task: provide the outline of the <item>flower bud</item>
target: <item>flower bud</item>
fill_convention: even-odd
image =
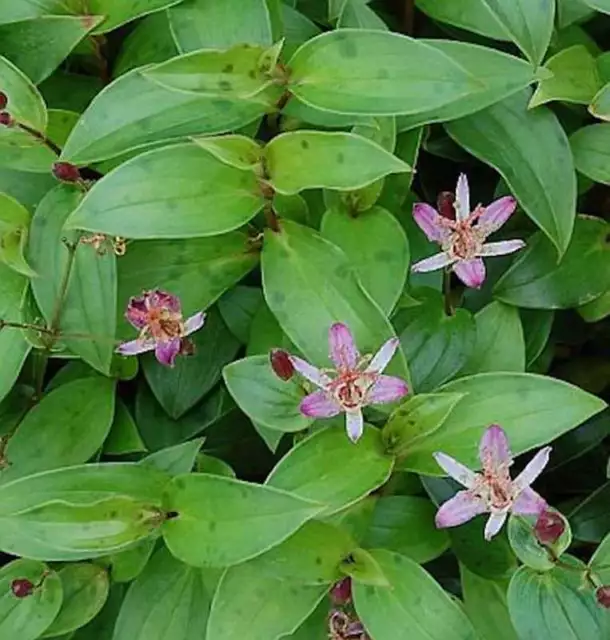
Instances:
[[[81,178],[79,170],[75,165],[65,162],[58,162],[53,165],[53,175],[60,181],[73,183],[78,182]]]
[[[548,510],[544,510],[539,516],[534,527],[534,533],[538,541],[544,545],[552,545],[559,539],[566,529],[563,517],[559,513]]]
[[[610,609],[610,585],[605,585],[598,588],[596,592],[597,601],[599,605],[605,608]]]
[[[334,585],[330,592],[331,599],[334,605],[341,606],[348,604],[352,598],[352,591],[351,578],[347,577]]]
[[[4,111],[0,112],[0,125],[6,126],[10,126],[13,122],[13,120],[11,116],[8,112]]]
[[[8,103],[8,97],[5,92],[0,91],[0,110],[1,110],[5,109]]]
[[[11,584],[11,589],[15,597],[20,598],[24,598],[30,596],[33,592],[35,587],[33,583],[27,579],[23,578],[19,579],[15,579]]]
[[[273,349],[270,354],[271,365],[274,372],[280,379],[287,381],[291,379],[294,374],[295,369],[290,359],[289,355],[286,351],[279,349]]]
[[[437,198],[437,208],[439,213],[444,217],[451,220],[455,220],[455,208],[454,210],[455,195],[451,192],[446,191],[440,193]]]

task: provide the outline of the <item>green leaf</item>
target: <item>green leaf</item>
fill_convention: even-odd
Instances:
[[[604,585],[610,583],[610,533],[605,536],[589,561],[588,565]]]
[[[584,0],[584,3],[595,10],[603,13],[610,14],[610,4],[609,0]]]
[[[219,3],[212,0],[187,0],[169,9],[171,27],[179,47],[183,51],[194,51],[200,49],[225,49],[237,44],[246,43],[253,45],[271,45],[273,41],[270,12],[265,0],[225,0]]]
[[[221,579],[213,601],[207,631],[206,640],[235,640],[240,637],[250,640],[278,640],[294,632],[313,611],[329,589],[327,585],[306,585],[262,574],[254,563],[249,562],[228,569]]]
[[[323,515],[328,516],[358,501],[386,482],[392,471],[394,460],[384,453],[380,432],[368,426],[356,446],[349,440],[343,429],[329,428],[315,433],[292,449],[274,468],[266,481],[266,485],[287,491],[296,496],[324,505]]]
[[[490,48],[463,42],[440,40],[421,40],[453,59],[469,72],[477,77],[481,85],[478,89],[461,98],[441,107],[428,108],[419,113],[398,118],[399,132],[429,123],[441,122],[463,117],[481,111],[523,89],[536,79],[534,66],[521,59]],[[443,0],[439,0],[446,6],[457,6],[453,1],[449,5]]]
[[[141,69],[135,69],[117,79],[95,97],[75,127],[63,149],[62,160],[78,164],[86,164],[111,158],[132,150],[193,135],[214,134],[226,132],[246,125],[258,119],[264,114],[267,107],[263,99],[240,100],[235,101],[170,90],[146,78]],[[150,66],[145,69],[149,71],[156,67]]]
[[[351,262],[363,287],[384,313],[391,314],[404,288],[408,272],[409,258],[409,248],[406,234],[397,219],[388,211],[380,207],[374,207],[355,216],[351,215],[341,208],[336,207],[328,210],[322,219],[321,230],[322,235],[344,251]]]
[[[447,380],[452,378],[465,364],[471,356],[475,344],[476,334],[475,322],[470,312],[464,309],[457,309],[453,315],[446,315],[442,296],[439,292],[422,288],[420,298],[421,302],[416,306],[399,310],[393,320],[412,373],[413,385],[417,392],[430,392]]]
[[[235,478],[236,476],[235,472],[231,466],[219,458],[201,453],[197,456],[196,463],[196,471],[200,473],[204,473],[222,476],[231,478]]]
[[[448,134],[468,151],[497,170],[502,176],[527,214],[542,230],[557,248],[559,256],[564,254],[569,244],[574,224],[576,208],[576,178],[567,136],[553,113],[544,107],[528,111],[527,106],[532,92],[526,90],[473,115],[450,123],[446,127]],[[510,140],[512,144],[499,146],[491,141],[500,139]]]
[[[112,636],[117,618],[124,596],[125,586],[120,584],[116,584],[111,586],[108,600],[99,615],[83,628],[75,632],[70,638],[70,640],[109,640]]]
[[[580,104],[589,104],[601,86],[600,80],[595,59],[584,45],[576,45],[561,51],[548,60],[544,67],[553,73],[553,77],[542,79],[533,96],[529,106],[531,108],[555,100]]]
[[[301,352],[316,365],[323,366],[328,360],[328,330],[334,322],[343,322],[349,326],[362,353],[373,353],[388,339],[394,335],[392,328],[382,312],[362,288],[353,269],[342,251],[314,231],[284,219],[279,232],[266,231],[262,257],[263,289],[267,303],[284,331]],[[404,358],[399,351],[386,371],[408,380],[408,372]]]
[[[23,205],[29,212],[33,212],[44,195],[57,184],[55,178],[49,174],[41,174],[25,173],[21,171],[4,167],[0,167],[0,191],[12,197]]]
[[[600,543],[610,529],[610,514],[607,508],[608,501],[610,498],[610,483],[607,482],[598,488],[580,503],[576,507],[569,515],[571,525],[574,537],[579,540],[596,543]]]
[[[539,543],[535,535],[534,528],[537,518],[533,516],[519,516],[511,514],[508,525],[508,535],[511,546],[516,555],[524,564],[537,571],[547,571],[553,569],[556,565],[557,560],[569,547],[572,541],[572,536],[569,524],[558,511],[552,510],[556,514],[560,516],[564,522],[565,528],[559,539],[547,548]]]
[[[183,311],[186,317],[210,306],[226,291],[242,279],[258,262],[258,254],[249,247],[247,234],[239,232],[232,232],[221,236],[186,240],[179,242],[168,240],[145,241],[130,243],[126,254],[118,263],[118,302],[119,322],[118,335],[122,338],[132,337],[134,329],[125,321],[124,314],[130,297],[152,288],[159,288],[180,297]]]
[[[596,118],[606,121],[610,120],[610,83],[603,86],[593,98],[588,111]]]
[[[187,238],[217,235],[233,230],[247,223],[265,204],[254,173],[227,166],[196,144],[184,143],[142,154],[128,161],[96,183],[67,222],[66,229],[79,229],[136,239],[175,238]]]
[[[484,0],[461,0],[449,2],[442,0],[416,0],[416,7],[433,19],[442,22],[497,40],[508,40],[510,37],[498,16],[492,12],[488,3]]]
[[[291,70],[289,89],[299,99],[315,108],[349,114],[372,115],[409,114],[445,105],[479,89],[479,81],[449,57],[420,41],[393,33],[371,30],[341,29],[312,38],[300,48],[289,62]]]
[[[0,25],[0,54],[12,62],[20,69],[37,85],[52,74],[86,35],[99,25],[104,17],[92,15],[85,18],[68,16],[52,16],[46,15],[34,19]]]
[[[337,21],[337,28],[356,28],[365,29],[388,30],[387,26],[374,10],[367,5],[365,1],[361,0],[346,0],[343,5],[343,9]]]
[[[196,351],[191,357],[178,359],[173,368],[160,366],[153,354],[148,354],[142,358],[143,369],[148,383],[156,397],[170,417],[178,419],[195,406],[216,384],[221,378],[223,367],[233,360],[240,346],[236,338],[230,333],[218,311],[214,309],[207,313],[204,328],[190,336]]]
[[[273,488],[208,474],[193,474],[174,478],[168,486],[165,499],[168,510],[176,512],[176,517],[167,520],[162,527],[165,541],[172,554],[182,561],[195,566],[224,567],[240,563],[257,556],[280,544],[308,520],[321,512],[322,506],[298,496]]]
[[[371,553],[382,569],[391,587],[376,587],[362,584],[356,580],[353,587],[356,612],[369,632],[377,640],[390,640],[397,637],[396,629],[406,630],[402,635],[413,640],[445,640],[449,638],[457,640],[474,640],[476,636],[473,627],[457,602],[453,600],[428,573],[413,561],[403,556],[384,550],[378,550]]]
[[[557,7],[558,27],[562,29],[577,22],[581,22],[590,18],[595,15],[594,10],[586,4],[587,0],[558,0]]]
[[[513,453],[517,455],[547,443],[577,426],[606,407],[602,400],[560,380],[539,375],[515,373],[487,373],[462,378],[444,385],[438,391],[467,394],[458,403],[441,427],[413,445],[403,467],[417,472],[433,475],[442,475],[442,471],[432,457],[433,452],[442,451],[454,457],[471,468],[479,468],[478,443],[485,429],[492,423],[500,424],[506,431]]]
[[[527,246],[517,257],[512,266],[497,283],[494,292],[496,297],[506,303],[522,307],[544,309],[564,309],[582,305],[598,297],[610,287],[610,263],[608,259],[609,246],[607,240],[610,227],[604,220],[588,216],[577,216],[573,237],[561,261],[557,264],[555,251],[550,242],[540,233],[532,237]]]
[[[610,154],[607,149],[610,142],[610,122],[586,126],[577,130],[570,138],[570,142],[575,164],[577,171],[595,181],[610,185]]]
[[[578,569],[585,570],[585,565],[577,559],[564,556],[564,562],[568,561],[573,570],[558,568],[541,574],[526,566],[522,567],[516,572],[511,580],[508,592],[508,604],[511,620],[521,640],[535,640],[546,637],[570,638],[574,640],[600,640],[606,636],[605,611],[597,604],[592,590],[582,588],[582,574],[579,575]]]
[[[364,549],[356,549],[341,563],[341,569],[344,574],[361,584],[382,587],[389,587],[390,584],[382,568],[373,555]]]
[[[46,195],[37,209],[32,221],[28,255],[29,261],[35,271],[40,275],[32,281],[32,289],[37,303],[49,326],[58,322],[63,340],[71,350],[93,367],[103,373],[109,373],[114,347],[117,285],[116,258],[113,251],[108,250],[101,256],[91,245],[79,244],[79,237],[75,234],[67,234],[63,229],[65,222],[77,206],[83,194],[76,186],[60,185]],[[75,251],[74,262],[70,267],[70,251],[63,242],[64,238],[78,245]],[[60,302],[65,274],[70,268],[70,276],[63,303]],[[96,292],[95,296],[89,295],[92,287]],[[61,316],[57,311],[61,303]]]
[[[597,322],[605,318],[610,314],[610,291],[606,291],[605,293],[588,303],[577,308],[577,312],[586,322],[591,323]]]
[[[554,26],[555,10],[555,0],[539,0],[535,3],[528,0],[514,0],[510,2],[503,0],[483,0],[493,15],[497,18],[513,41],[535,66],[542,62],[550,42]]]
[[[184,640],[195,640],[205,637],[211,600],[212,576],[200,569],[193,568],[178,561],[165,548],[161,548],[152,558],[143,572],[130,587],[120,610],[112,640],[162,640],[173,638]]]
[[[13,480],[39,472],[83,463],[90,459],[102,445],[108,434],[113,420],[115,384],[112,380],[96,376],[74,381],[61,386],[47,395],[27,413],[16,432],[9,440],[4,453],[10,464],[0,471],[0,483],[4,484]]]
[[[103,454],[112,455],[123,455],[131,453],[146,452],[146,447],[140,435],[136,424],[131,414],[123,402],[120,398],[116,398],[115,416],[109,433],[104,443]]]
[[[28,237],[30,221],[31,216],[25,207],[9,195],[0,192],[0,260],[17,272],[29,277],[36,275],[27,262],[23,254]]]
[[[507,585],[506,581],[486,579],[472,572],[464,566],[460,565],[461,582],[465,609],[467,614],[482,640],[519,640],[509,617],[506,599]]]
[[[282,380],[273,372],[268,355],[259,355],[238,360],[225,367],[223,375],[227,388],[242,411],[257,424],[270,429],[282,432],[291,432],[302,431],[312,424],[313,420],[301,414],[299,410],[299,405],[304,396],[304,391],[296,376],[288,381]]]
[[[146,566],[155,548],[156,542],[156,538],[148,538],[121,552],[103,558],[99,561],[108,563],[112,578],[113,583],[133,582],[142,572]]]
[[[37,561],[25,559],[19,559],[6,564],[0,571],[0,592],[2,596],[0,603],[0,634],[7,638],[18,637],[22,640],[34,640],[42,635],[52,622],[62,605],[62,584],[57,573],[53,572],[45,565]],[[35,585],[39,585],[30,596],[22,598],[16,598],[11,591],[11,583],[18,578],[28,580]]]
[[[308,188],[326,188],[346,191],[362,188],[391,173],[398,173],[412,171],[409,166],[374,142],[358,135],[344,132],[297,131],[282,134],[271,141],[265,149],[265,158],[271,184],[279,193],[294,194]]]
[[[205,438],[198,438],[187,442],[156,451],[142,459],[138,464],[152,466],[170,475],[174,476],[188,474],[193,468]]]
[[[47,116],[45,103],[39,92],[27,76],[12,63],[0,55],[0,90],[8,96],[9,102],[8,107],[13,118],[20,123],[28,126],[40,132],[44,132],[47,125]]]
[[[211,153],[218,159],[230,166],[240,169],[257,169],[262,160],[263,150],[259,144],[250,138],[242,135],[227,135],[223,136],[210,136],[193,138],[194,142]]]
[[[61,580],[63,592],[63,602],[60,610],[50,627],[48,627],[42,637],[55,637],[65,633],[69,633],[87,624],[98,614],[106,602],[109,591],[109,577],[107,572],[100,567],[93,564],[84,563],[64,566],[57,574]]]
[[[249,340],[252,323],[259,309],[264,305],[263,298],[262,289],[258,287],[253,287],[242,285],[238,285],[225,293],[220,299],[218,305],[219,310],[225,322],[233,335],[243,344],[247,344]]]
[[[508,371],[523,372],[525,368],[525,344],[522,325],[518,309],[495,301],[487,305],[475,315],[477,337],[472,355],[460,373],[464,375],[500,371]]]
[[[381,497],[376,503],[370,527],[363,542],[367,548],[382,548],[405,556],[421,564],[428,562],[439,556],[446,551],[450,543],[446,530],[436,528],[434,521],[436,510],[433,504],[428,500],[418,497],[397,495],[393,496]]]

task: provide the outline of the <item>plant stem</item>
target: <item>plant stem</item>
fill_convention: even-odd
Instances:
[[[6,321],[0,319],[0,331],[4,328],[11,328],[30,329],[38,332],[52,335],[52,331],[46,327],[33,324],[29,323],[22,323]]]
[[[404,30],[407,35],[413,35],[414,31],[415,5],[415,0],[405,0],[404,17]]]
[[[38,140],[47,146],[53,153],[59,157],[62,151],[60,147],[57,145],[44,134],[22,123],[17,122],[16,125],[18,128],[28,133]]]
[[[450,316],[454,316],[454,309],[451,302],[451,271],[446,268],[443,272],[443,288],[444,308],[446,315]]]

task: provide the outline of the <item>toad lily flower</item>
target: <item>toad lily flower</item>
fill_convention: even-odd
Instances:
[[[448,218],[445,211],[441,214],[428,204],[418,203],[414,205],[413,213],[415,221],[430,241],[438,243],[442,247],[442,252],[417,262],[411,269],[415,272],[428,272],[450,266],[461,281],[468,287],[479,288],[485,280],[485,268],[482,257],[510,254],[522,248],[526,244],[521,240],[514,240],[486,243],[487,237],[501,227],[513,213],[516,207],[516,200],[510,196],[501,198],[486,207],[479,205],[471,212],[469,188],[466,175],[460,174],[458,181],[454,205],[455,219]],[[449,200],[446,206],[452,206]]]
[[[546,509],[546,501],[529,487],[548,463],[551,447],[542,448],[514,480],[510,477],[509,468],[513,462],[506,434],[500,426],[492,425],[486,431],[481,440],[479,453],[482,466],[482,473],[476,473],[444,453],[435,453],[434,457],[443,470],[467,489],[459,492],[441,506],[436,515],[436,524],[438,528],[453,527],[464,523],[482,513],[491,513],[485,528],[485,539],[489,540],[498,533],[510,512],[525,515],[538,515]]]
[[[321,370],[295,356],[289,356],[295,370],[321,389],[303,398],[299,409],[303,415],[316,418],[332,417],[342,412],[346,413],[346,425],[349,438],[355,443],[361,436],[363,431],[363,419],[362,408],[370,404],[394,402],[408,393],[408,387],[402,379],[381,374],[391,360],[399,345],[398,338],[389,339],[373,357],[361,357],[349,328],[345,324],[337,323],[332,325],[329,332],[330,357],[336,369]]]
[[[162,364],[172,367],[178,354],[192,352],[192,346],[186,337],[202,327],[205,320],[205,313],[199,312],[183,322],[180,302],[177,296],[158,290],[144,292],[140,297],[132,297],[129,302],[125,316],[134,327],[140,330],[140,336],[135,340],[123,343],[117,348],[117,352],[123,355],[134,355],[153,350],[158,361]]]

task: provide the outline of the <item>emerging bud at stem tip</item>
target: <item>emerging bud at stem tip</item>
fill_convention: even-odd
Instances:
[[[6,126],[10,126],[11,125],[13,121],[11,116],[8,112],[4,111],[0,113],[0,125]]]
[[[15,597],[20,598],[24,598],[30,596],[33,592],[35,587],[32,582],[24,578],[20,579],[15,579],[11,585],[11,589]]]
[[[334,585],[330,592],[330,596],[332,601],[335,606],[342,606],[348,604],[352,598],[352,591],[351,578],[347,577]]]
[[[65,162],[58,162],[53,165],[53,175],[60,181],[73,183],[78,182],[81,178],[79,170],[75,165]]]
[[[271,351],[270,356],[271,365],[274,372],[280,379],[287,381],[291,379],[294,374],[295,369],[290,359],[289,355],[286,351],[279,349],[275,349]]]
[[[534,527],[534,532],[537,539],[542,545],[552,545],[559,539],[564,532],[566,527],[562,516],[558,513],[547,510],[544,510],[539,516]]]
[[[605,585],[598,588],[596,592],[597,601],[599,605],[605,608],[610,609],[610,585]]]
[[[0,91],[0,110],[1,110],[5,109],[8,103],[8,97],[5,93]]]

